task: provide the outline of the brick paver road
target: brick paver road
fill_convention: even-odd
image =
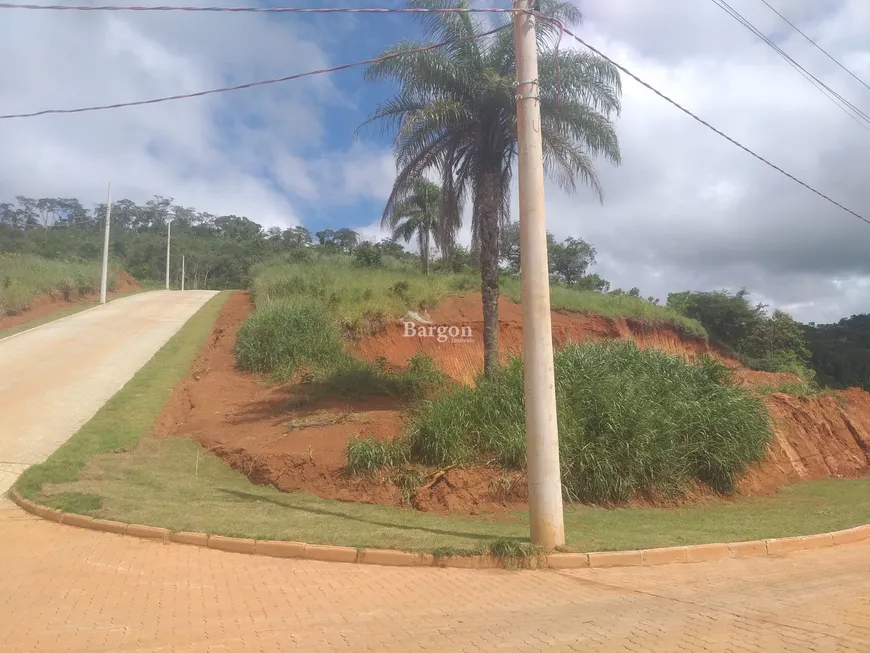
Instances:
[[[40,520],[0,500],[0,652],[38,651],[84,653],[127,651],[187,653],[245,651],[517,651],[774,653],[779,652],[870,652],[870,544],[859,544],[771,558],[660,567],[549,572],[440,569],[408,569],[322,563],[249,556],[88,531]],[[67,387],[53,377],[51,357],[43,360],[46,393],[39,419]],[[130,341],[142,337],[141,326],[125,324],[133,333],[113,333],[111,337]],[[178,316],[160,318],[153,306],[150,322],[177,321]],[[7,384],[7,392],[21,391],[17,384]]]
[[[127,651],[189,653],[211,651],[447,651],[712,652],[870,652],[870,543],[777,557],[662,567],[585,570],[565,572],[394,568],[265,558],[89,531],[40,520],[7,503],[0,513],[0,651],[114,652]]]

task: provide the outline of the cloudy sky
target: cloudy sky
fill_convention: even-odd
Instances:
[[[103,201],[109,179],[115,196],[143,201],[158,193],[203,211],[244,215],[266,226],[303,224],[313,230],[349,226],[371,237],[394,173],[388,142],[375,131],[355,139],[354,129],[390,91],[389,87],[364,85],[360,68],[271,87],[150,106],[84,114],[0,121],[0,202],[18,195],[79,197],[87,206]],[[548,227],[557,237],[582,236],[599,250],[596,272],[620,286],[663,298],[672,291],[749,288],[756,300],[787,309],[803,321],[825,322],[870,310],[870,228],[721,139],[627,77],[618,127],[624,161],[617,169],[603,163],[600,171],[606,194],[603,206],[586,190],[572,197],[548,187]],[[137,100],[286,75],[372,57],[399,39],[419,35],[409,16],[45,12],[0,10],[0,114]],[[581,0],[585,18],[580,35],[669,96],[791,173],[870,219],[870,133],[853,122],[769,48],[709,0]],[[870,3],[865,0],[767,0],[861,78],[870,83]],[[759,0],[730,0],[730,4],[811,72],[870,114],[870,92],[796,33]],[[342,0],[333,6],[374,6],[360,0]]]

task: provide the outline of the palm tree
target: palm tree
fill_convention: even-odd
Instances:
[[[366,72],[367,81],[392,81],[399,87],[395,96],[377,108],[364,124],[375,122],[396,133],[393,145],[399,171],[383,214],[388,216],[426,170],[434,169],[442,179],[440,209],[442,247],[452,248],[452,236],[461,222],[462,200],[468,195],[472,203],[472,248],[480,254],[484,326],[484,373],[492,376],[498,364],[499,229],[509,221],[510,184],[517,151],[514,44],[508,18],[502,18],[505,28],[488,37],[472,38],[486,30],[470,13],[421,14],[429,38],[452,43],[442,48],[401,56],[371,65]],[[602,193],[593,160],[599,154],[617,165],[620,160],[618,140],[610,116],[619,114],[621,86],[618,70],[599,57],[586,52],[563,50],[556,55],[554,45],[558,30],[548,21],[538,20],[538,30],[541,130],[545,170],[551,178],[569,193],[575,191],[578,178],[590,186],[601,200]],[[580,22],[580,11],[571,3],[558,0],[538,0],[538,11],[567,25]],[[467,7],[466,0],[411,0],[411,7],[430,8]],[[401,42],[384,54],[396,54],[420,47],[417,43]],[[558,64],[560,92],[555,83]]]
[[[441,187],[428,180],[420,178],[411,185],[408,193],[404,198],[390,206],[390,211],[384,213],[381,223],[382,228],[391,228],[394,240],[403,239],[407,244],[416,234],[420,251],[422,270],[428,277],[429,266],[430,237],[434,234],[436,243],[440,242],[438,229],[440,210]]]

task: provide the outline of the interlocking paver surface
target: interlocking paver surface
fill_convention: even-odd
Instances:
[[[0,507],[0,651],[169,651],[180,653],[207,651],[411,651],[754,652],[870,652],[870,544],[863,543],[775,558],[749,559],[661,567],[557,571],[521,571],[393,568],[258,557],[89,531],[38,519],[9,504]]]
[[[516,651],[773,653],[778,652],[870,652],[870,542],[778,557],[659,567],[560,571],[521,571],[393,568],[267,558],[151,541],[64,526],[30,516],[9,503],[0,501],[0,648],[1,652],[52,651],[65,652],[136,651],[185,653],[247,651]],[[45,405],[52,406],[51,393],[64,393],[63,382],[45,378]],[[66,383],[80,383],[84,377],[67,376]],[[43,419],[43,409],[31,419]]]
[[[27,466],[43,461],[84,423],[143,366],[178,329],[215,293],[211,291],[168,292],[161,291],[140,294],[119,299],[102,306],[0,341],[0,494],[4,493]]]

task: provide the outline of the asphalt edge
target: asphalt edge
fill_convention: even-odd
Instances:
[[[310,544],[299,542],[261,540],[228,537],[194,532],[176,532],[163,528],[97,519],[87,516],[59,511],[23,498],[17,491],[11,489],[7,496],[23,510],[38,517],[66,525],[170,543],[190,545],[232,552],[283,558],[402,567],[440,567],[474,569],[566,569],[663,565],[773,556],[778,557],[798,551],[819,549],[870,540],[870,524],[833,532],[805,536],[727,543],[705,544],[631,551],[576,553],[552,553],[520,558],[506,558],[487,555],[467,556],[445,556],[380,549],[359,549],[348,547]]]

